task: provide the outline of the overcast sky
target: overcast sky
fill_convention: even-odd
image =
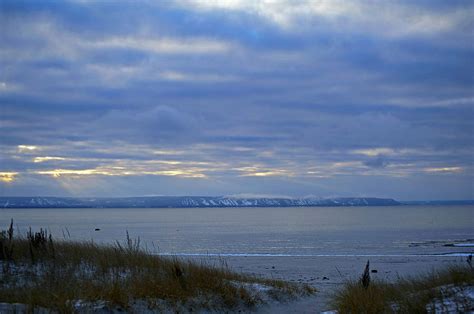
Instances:
[[[474,199],[474,1],[266,1],[212,0],[119,2],[111,1],[12,1],[0,0],[0,195],[93,196],[200,195],[350,196],[391,197],[402,200],[425,199]]]

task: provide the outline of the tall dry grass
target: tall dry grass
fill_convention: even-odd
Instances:
[[[309,286],[298,285],[276,280],[267,280],[233,272],[223,265],[218,266],[174,258],[167,258],[153,255],[142,249],[138,240],[132,240],[128,234],[124,242],[113,245],[100,245],[90,242],[55,241],[44,229],[37,232],[29,231],[26,237],[14,236],[12,223],[9,229],[0,233],[0,302],[27,304],[31,309],[41,307],[66,313],[73,312],[75,301],[89,302],[104,301],[111,306],[118,306],[126,310],[133,308],[133,302],[145,302],[150,309],[157,309],[164,304],[168,307],[185,307],[189,310],[198,309],[226,310],[240,308],[250,308],[263,302],[262,295],[246,287],[250,285],[264,285],[269,288],[268,295],[277,298],[283,296],[289,297],[315,293],[314,289]]]
[[[474,309],[471,299],[464,297],[466,291],[474,286],[474,270],[467,265],[453,265],[441,270],[408,278],[401,278],[395,282],[391,283],[378,280],[373,280],[365,287],[361,280],[347,282],[332,297],[332,306],[341,313],[434,313],[437,304],[439,313],[443,313],[443,308],[446,312],[454,307],[460,314]]]

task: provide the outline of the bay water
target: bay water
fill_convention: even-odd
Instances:
[[[140,238],[141,244],[154,253],[168,255],[197,256],[366,256],[443,255],[462,256],[474,252],[474,206],[400,206],[368,207],[302,207],[280,208],[48,208],[0,209],[0,229],[6,229],[13,218],[15,229],[24,235],[31,226],[33,232],[45,227],[57,239],[83,240],[105,243],[125,242],[127,231],[131,238]]]

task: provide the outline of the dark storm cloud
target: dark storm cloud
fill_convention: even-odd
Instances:
[[[272,193],[284,195],[352,195],[350,185],[358,186],[357,194],[392,196],[402,198],[432,197],[423,180],[434,182],[440,195],[447,198],[474,198],[465,184],[473,174],[474,129],[472,124],[474,99],[472,31],[474,16],[472,2],[410,1],[375,3],[353,1],[264,3],[249,1],[234,1],[230,7],[223,2],[192,1],[123,3],[67,1],[61,2],[3,1],[1,5],[0,93],[1,168],[0,179],[15,176],[14,181],[2,183],[1,194],[41,194],[41,182],[45,182],[44,193],[77,195],[203,194]],[[446,187],[448,182],[462,186],[457,193]]]

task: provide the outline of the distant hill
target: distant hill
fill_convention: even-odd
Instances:
[[[474,200],[430,200],[428,201],[401,201],[402,206],[403,205],[474,205]]]
[[[409,205],[474,205],[474,200],[424,201],[404,201],[400,202],[393,199],[379,198],[363,198],[357,197],[335,198],[273,198],[269,197],[265,198],[218,197],[200,196],[156,196],[152,197],[101,198],[42,197],[0,197],[0,208],[194,208],[217,207],[303,207],[318,206],[322,207],[341,206],[386,206]]]
[[[79,198],[57,197],[0,197],[0,208],[192,208],[215,207],[277,207],[328,206],[390,206],[401,205],[401,203],[393,199],[373,198],[330,198],[326,199],[314,198],[257,198],[190,196],[158,196],[156,197],[137,197],[115,198]]]

